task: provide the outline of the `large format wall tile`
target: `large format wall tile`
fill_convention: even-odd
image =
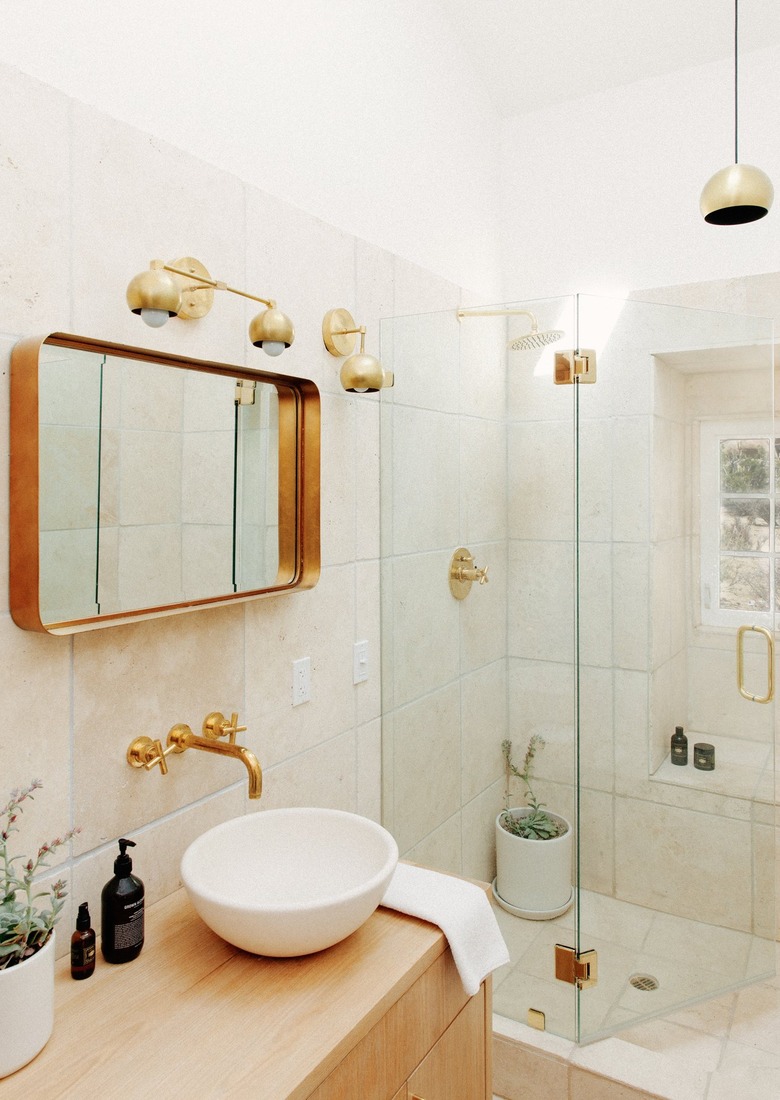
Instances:
[[[615,829],[616,871],[616,897],[661,911],[687,917],[739,930],[750,930],[752,926],[751,831],[748,823],[641,801],[618,798],[616,805]]]

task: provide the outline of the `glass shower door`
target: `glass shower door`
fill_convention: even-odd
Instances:
[[[780,576],[775,547],[780,440],[775,437],[771,321],[673,307],[580,296],[578,303],[578,342],[598,350],[598,379],[593,386],[576,385],[577,515],[575,544],[577,587],[577,953],[596,951],[598,981],[576,988],[576,1039],[586,1041],[768,975],[774,967],[774,722],[772,642]]]

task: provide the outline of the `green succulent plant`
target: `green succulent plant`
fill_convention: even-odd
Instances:
[[[543,808],[545,804],[539,801],[532,788],[532,765],[537,751],[544,747],[545,742],[540,735],[533,735],[529,741],[521,770],[512,762],[512,741],[506,738],[502,743],[502,753],[504,758],[506,782],[504,800],[504,808],[499,819],[501,826],[512,835],[534,840],[553,839],[565,833],[565,827]],[[510,803],[514,778],[521,780],[525,787],[525,801],[531,812],[518,817],[511,813]]]
[[[0,970],[12,967],[34,954],[47,943],[58,920],[66,897],[66,882],[60,878],[48,888],[36,891],[34,879],[39,869],[46,866],[48,857],[72,838],[81,829],[75,828],[38,848],[36,857],[26,859],[22,855],[10,856],[8,849],[9,837],[19,831],[17,821],[26,800],[35,798],[33,792],[43,787],[41,781],[34,779],[27,788],[12,790],[8,803],[0,812],[0,821],[3,825],[0,835]]]

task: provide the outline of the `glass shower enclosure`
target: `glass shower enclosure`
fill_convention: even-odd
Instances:
[[[510,739],[519,760],[534,734],[543,740],[534,762],[535,790],[547,807],[570,821],[574,835],[571,906],[544,920],[496,902],[496,913],[510,949],[512,963],[494,976],[494,1010],[582,1043],[763,977],[774,968],[774,621],[780,602],[776,545],[780,439],[775,436],[772,324],[762,319],[643,302],[580,295],[383,320],[381,356],[397,383],[382,395],[383,816],[405,857],[491,883],[495,876],[496,817],[504,805],[503,740]],[[456,600],[449,584],[452,557],[463,548],[488,577]]]

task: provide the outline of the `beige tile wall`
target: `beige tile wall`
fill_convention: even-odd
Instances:
[[[415,315],[382,323],[383,356],[397,374],[391,403],[383,406],[383,475],[388,479],[383,516],[384,772],[385,821],[394,831],[402,852],[419,861],[489,881],[494,875],[493,819],[500,805],[501,743],[507,727],[506,662],[506,609],[507,605],[506,514],[507,454],[504,414],[504,323],[482,318],[457,321],[456,308],[462,299],[456,287],[449,288],[449,310],[420,314],[435,299],[433,284],[426,300],[414,305]],[[479,567],[488,565],[488,584],[474,585],[465,601],[455,600],[448,585],[449,564],[456,548],[465,544],[472,552]]]
[[[124,298],[127,281],[153,259],[197,255],[216,277],[257,294],[273,295],[296,324],[296,341],[277,367],[317,382],[322,396],[322,577],[314,590],[65,637],[38,635],[17,629],[7,610],[7,553],[0,554],[0,687],[6,715],[0,739],[0,796],[37,776],[45,785],[25,814],[23,839],[29,848],[78,822],[83,830],[63,859],[71,888],[65,927],[71,927],[75,905],[87,898],[98,922],[100,887],[111,876],[117,836],[129,834],[136,838],[135,865],[152,901],[177,887],[179,858],[188,841],[211,824],[249,809],[242,766],[195,752],[171,762],[169,774],[135,772],[124,762],[127,744],[140,733],[162,738],[176,721],[197,726],[211,709],[237,710],[248,729],[243,737],[265,768],[262,808],[301,804],[333,805],[380,818],[379,399],[344,394],[338,380],[339,363],[323,349],[320,320],[327,309],[344,305],[368,327],[367,348],[379,352],[379,317],[418,308],[441,309],[460,301],[461,291],[367,242],[360,241],[159,140],[110,119],[9,68],[1,68],[0,93],[5,107],[0,125],[3,259],[0,263],[0,423],[8,423],[8,368],[11,346],[23,335],[60,330],[201,358],[271,369],[276,366],[248,343],[246,328],[254,310],[234,295],[218,295],[209,317],[152,331],[129,313]],[[291,661],[303,655],[312,657],[312,702],[291,707]],[[352,684],[352,645],[357,639],[369,639],[371,674],[367,683]],[[0,451],[0,540],[7,539],[8,438]],[[150,413],[143,393],[122,407],[149,431]],[[470,530],[480,534],[474,500],[484,489],[477,479],[468,488]],[[480,423],[471,434],[467,462],[486,449]],[[496,538],[496,499],[488,495],[486,538]],[[196,559],[200,524],[215,517],[194,516],[189,556]],[[460,771],[442,800],[447,809],[460,798]],[[399,366],[399,388],[413,391],[416,384]],[[431,443],[424,425],[417,424],[421,445]],[[157,501],[149,523],[163,524]],[[469,672],[484,663],[472,653]],[[449,689],[459,706],[458,685]]]

